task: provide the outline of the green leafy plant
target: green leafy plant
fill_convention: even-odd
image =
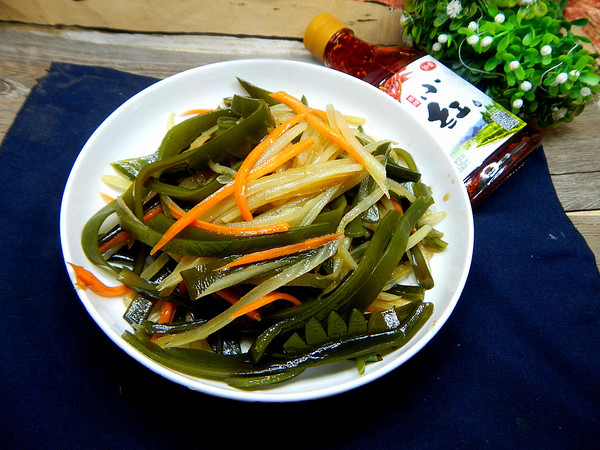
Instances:
[[[592,53],[581,44],[592,42],[588,37],[574,34],[574,27],[587,25],[587,18],[568,22],[562,14],[567,1],[524,0],[406,0],[404,30],[416,44],[422,46],[433,56],[486,93],[504,107],[528,121],[536,120],[541,127],[553,126],[572,120],[583,111],[585,105],[598,99],[600,90],[600,72],[596,64],[597,53]]]

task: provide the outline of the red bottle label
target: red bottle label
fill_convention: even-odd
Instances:
[[[437,66],[436,62],[432,61],[426,61],[420,64],[420,69],[423,71],[427,71],[434,70]]]

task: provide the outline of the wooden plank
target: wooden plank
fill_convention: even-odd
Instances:
[[[566,174],[576,172],[589,172],[600,171],[600,124],[600,104],[587,104],[583,113],[571,122],[552,129],[545,130],[543,144],[546,156],[553,175]]]
[[[0,19],[34,24],[80,26],[101,29],[121,30],[154,33],[193,33],[259,36],[300,39],[307,25],[313,17],[322,12],[330,12],[354,29],[358,35],[371,42],[385,44],[397,43],[401,41],[400,10],[391,8],[382,2],[347,0],[298,0],[292,1],[270,0],[196,0],[192,2],[185,0],[171,0],[167,2],[140,0],[117,1],[111,0],[77,1],[51,0],[2,0],[0,4]]]
[[[600,209],[600,142],[598,138],[600,131],[600,109],[598,104],[589,104],[581,115],[572,122],[552,129],[545,130],[543,144],[553,182],[560,200],[566,211],[588,211]]]
[[[581,234],[585,237],[587,242],[595,257],[597,267],[600,271],[600,211],[579,211],[568,213],[567,215]]]
[[[23,65],[5,63],[0,61],[0,142],[3,140],[5,135],[35,82],[35,79],[43,75],[44,69],[37,67],[33,69]]]
[[[562,205],[567,212],[576,211],[587,211],[600,209],[600,171],[595,172],[571,173],[559,175],[552,175],[552,180]]]
[[[23,63],[29,65],[44,64],[50,61],[88,64],[125,70],[139,74],[154,76],[162,78],[184,70],[209,63],[247,57],[284,58],[316,62],[300,41],[252,38],[204,36],[184,36],[129,34],[83,30],[69,28],[63,29],[41,26],[4,24],[0,29],[0,52],[2,61],[18,64]]]

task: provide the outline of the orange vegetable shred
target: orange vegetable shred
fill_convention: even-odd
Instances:
[[[298,243],[252,253],[241,256],[234,261],[221,267],[216,270],[221,270],[226,268],[267,260],[316,248],[338,238],[343,235],[343,232],[339,232],[318,237],[306,240],[302,242]]]
[[[108,297],[114,297],[123,295],[131,290],[130,288],[124,285],[114,286],[108,286],[103,283],[91,272],[80,266],[69,263],[75,272],[76,278],[76,285],[84,290],[88,288],[93,292],[101,296]]]

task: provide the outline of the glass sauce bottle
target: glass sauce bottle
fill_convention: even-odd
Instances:
[[[467,144],[460,140],[469,137],[457,136],[458,141],[449,140],[443,137],[438,141],[444,149],[451,154],[463,179],[473,206],[478,204],[517,169],[531,152],[540,145],[542,137],[540,133],[526,125],[523,121],[504,109],[483,93],[420,49],[406,46],[377,46],[357,38],[352,30],[329,14],[324,13],[315,17],[306,28],[304,35],[304,45],[314,56],[327,66],[363,80],[383,90],[405,104],[406,100],[401,92],[411,74],[425,75],[433,66],[436,70],[442,70],[442,75],[450,77],[451,88],[466,90],[455,94],[459,101],[469,96],[478,98],[476,105],[482,107],[481,103],[486,103],[495,112],[497,123],[509,124],[504,137],[490,144],[469,164],[464,164],[461,157],[467,157],[467,152],[462,150]],[[428,118],[421,117],[422,124],[433,133],[431,111]],[[422,106],[424,96],[418,96],[408,96],[413,105]],[[430,86],[435,83],[423,79],[419,81],[420,86]],[[440,125],[458,123],[447,119],[440,121]],[[453,108],[461,112],[460,103],[456,101]],[[441,108],[432,110],[437,114],[448,108]],[[438,81],[437,74],[433,81]],[[419,67],[426,69],[420,72]]]

